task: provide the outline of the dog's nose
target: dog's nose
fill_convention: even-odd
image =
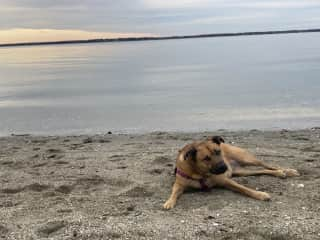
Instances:
[[[226,171],[228,168],[223,161],[222,161],[218,163],[214,168],[210,170],[211,173],[216,174],[221,174],[225,172],[226,172]]]

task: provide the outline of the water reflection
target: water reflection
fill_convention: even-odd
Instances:
[[[105,44],[48,46],[5,48],[0,48],[0,121],[3,134],[13,131],[62,133],[73,130],[80,133],[86,129],[95,132],[102,129],[151,131],[156,130],[196,130],[215,129],[224,127],[233,128],[276,127],[288,125],[298,128],[316,124],[320,120],[319,112],[320,100],[318,96],[320,85],[318,78],[320,74],[320,58],[319,33],[294,35],[203,39]]]

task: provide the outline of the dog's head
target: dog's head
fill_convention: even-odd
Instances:
[[[223,159],[223,158],[220,146],[224,141],[222,137],[216,136],[197,144],[191,145],[189,149],[188,148],[184,155],[184,160],[189,162],[196,172],[203,174],[207,174],[209,173],[216,174],[220,174],[224,173],[227,169],[227,167]]]

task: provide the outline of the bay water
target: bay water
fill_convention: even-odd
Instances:
[[[223,129],[237,130],[244,129],[299,129],[320,126],[320,33],[212,38],[156,41],[125,42],[0,48],[0,135],[19,134],[26,133],[52,135],[104,133],[110,131],[117,133],[140,133],[156,131],[201,131]]]

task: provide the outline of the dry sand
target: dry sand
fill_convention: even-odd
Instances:
[[[159,132],[141,135],[107,135],[51,137],[29,136],[13,136],[0,138],[0,239],[167,239],[238,239],[271,240],[320,239],[320,128],[307,130],[270,132],[254,130],[239,132],[221,131],[206,133],[167,133]],[[257,201],[224,189],[214,189],[209,192],[190,191],[182,196],[173,210],[163,211],[162,205],[169,195],[174,178],[173,172],[175,159],[178,149],[191,141],[218,134],[222,135],[228,142],[248,149],[267,162],[300,170],[301,177],[282,179],[269,176],[255,176],[236,179],[241,183],[257,189],[269,192],[272,196],[272,200],[268,202]]]

